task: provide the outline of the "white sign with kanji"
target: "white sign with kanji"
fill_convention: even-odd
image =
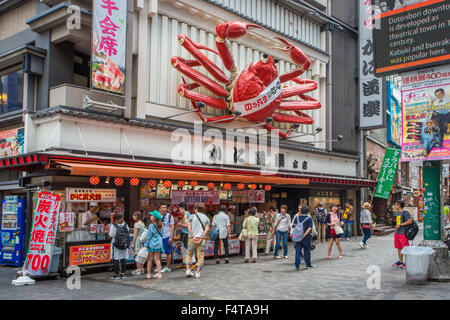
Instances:
[[[360,0],[359,29],[359,55],[360,59],[359,76],[360,116],[360,129],[378,128],[384,126],[385,113],[383,105],[382,78],[375,77],[375,70],[374,47],[372,30],[375,26],[373,22],[373,13],[371,0]]]
[[[61,196],[50,192],[38,192],[37,201],[34,212],[30,238],[28,250],[24,267],[29,275],[36,276],[46,275],[49,273],[56,236],[60,209]]]

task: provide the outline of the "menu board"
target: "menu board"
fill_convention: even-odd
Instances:
[[[70,252],[69,265],[83,265],[105,263],[109,263],[111,260],[111,246],[110,242],[105,244],[86,245],[76,246],[70,246]]]

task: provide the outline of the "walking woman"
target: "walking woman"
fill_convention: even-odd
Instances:
[[[249,263],[250,255],[250,250],[252,250],[252,263],[256,263],[257,255],[257,248],[258,232],[259,218],[255,217],[257,212],[255,208],[252,208],[248,210],[249,215],[244,222],[242,227],[247,230],[247,237],[245,240],[245,263]]]
[[[145,229],[145,225],[143,221],[143,215],[140,211],[136,211],[133,215],[133,219],[135,223],[133,228],[134,230],[133,243],[132,241],[131,247],[137,257],[140,250],[143,246],[143,244],[140,240],[141,236]],[[144,274],[144,264],[139,262],[137,258],[136,261],[136,266],[137,266],[136,270],[132,271],[132,275],[139,275]],[[145,253],[145,248],[144,251]]]
[[[152,277],[160,279],[162,278],[161,273],[161,255],[164,251],[163,246],[162,234],[163,232],[162,230],[163,224],[161,220],[161,216],[159,212],[155,210],[156,211],[150,212],[151,224],[148,228],[147,237],[145,244],[148,250],[147,275],[148,279],[152,278],[151,271],[152,263],[154,260],[157,268],[157,274]]]
[[[342,259],[343,256],[342,249],[340,242],[340,238],[342,237],[343,233],[342,227],[343,223],[340,216],[338,214],[338,210],[337,206],[333,204],[331,207],[331,211],[327,218],[327,222],[329,238],[328,253],[328,259],[331,259],[331,253],[333,242],[335,242],[339,252],[339,259]]]
[[[369,248],[367,245],[367,241],[371,236],[371,231],[373,227],[373,224],[370,210],[371,206],[369,202],[364,202],[363,207],[362,205],[363,209],[361,212],[361,228],[364,234],[363,240],[359,243],[359,246],[363,249]]]

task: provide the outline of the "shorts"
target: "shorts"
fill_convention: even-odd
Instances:
[[[402,249],[407,246],[409,246],[409,243],[404,234],[399,234],[395,233],[394,236],[394,247],[397,249]]]
[[[169,245],[169,239],[170,239],[168,236],[167,238],[163,238],[163,242],[164,252],[166,255],[172,254],[172,247],[170,243]]]

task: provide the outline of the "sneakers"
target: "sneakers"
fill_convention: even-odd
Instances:
[[[220,260],[218,258],[216,261],[216,264],[220,264]]]
[[[402,269],[406,269],[406,265],[407,264],[403,263],[402,264],[398,266]]]
[[[395,263],[391,265],[394,267],[399,267],[404,263],[402,263],[398,261]]]
[[[147,279],[151,279],[152,277],[152,275],[151,274],[147,274],[146,277]]]
[[[314,265],[310,265],[312,266],[306,266],[307,269],[316,268],[316,266]]]
[[[201,276],[200,272],[195,272],[195,278],[200,278]]]
[[[193,270],[188,269],[187,271],[186,269],[186,277],[193,277],[194,275],[192,271]]]
[[[274,256],[275,259],[282,259],[282,257],[280,256]]]
[[[229,264],[229,260],[227,258],[225,261],[225,264]]]
[[[284,256],[285,259],[288,259],[288,256]]]
[[[164,267],[161,271],[161,273],[164,273],[171,272],[171,269],[166,267]],[[157,270],[156,268],[154,272],[155,272],[156,274]]]
[[[346,238],[346,241],[350,241],[350,238]]]
[[[121,274],[120,277],[122,279],[127,279],[127,278],[126,274]]]
[[[298,271],[301,269],[298,267],[296,267],[295,270]]]
[[[119,280],[122,278],[118,275],[115,275],[110,278],[112,280]]]
[[[153,276],[153,278],[160,279],[162,279],[162,276],[161,275],[157,275],[157,274]]]
[[[359,242],[359,246],[363,249],[365,248],[365,244],[363,242]]]
[[[134,270],[130,273],[134,276],[136,276],[144,274],[144,269],[135,269],[137,270]]]
[[[365,250],[366,249],[370,248],[366,243],[364,246]]]

